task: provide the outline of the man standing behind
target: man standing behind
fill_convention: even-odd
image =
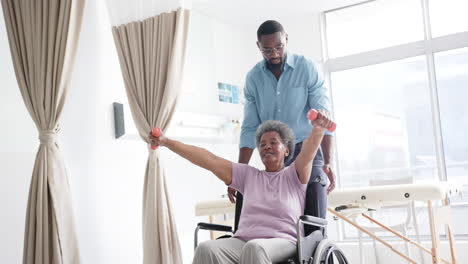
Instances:
[[[246,102],[244,109],[244,118],[241,130],[239,158],[238,162],[248,164],[255,147],[255,131],[260,124],[267,120],[279,120],[289,125],[294,131],[296,138],[296,148],[293,159],[289,161],[287,165],[294,161],[301,149],[302,142],[307,136],[311,128],[310,122],[307,118],[307,114],[310,109],[321,109],[329,112],[329,102],[323,80],[317,71],[316,67],[312,61],[302,56],[287,51],[288,36],[279,22],[272,20],[268,20],[261,24],[257,32],[257,45],[264,59],[255,65],[247,75],[244,90]],[[335,178],[331,163],[333,138],[331,134],[327,132],[322,141],[321,146],[314,159],[312,172],[309,183],[314,187],[307,190],[313,192],[314,201],[306,201],[306,203],[313,202],[312,206],[306,204],[306,208],[313,208],[306,214],[319,217],[325,218],[327,203],[326,194],[331,192],[335,187]],[[236,202],[236,208],[235,231],[237,229],[243,198],[239,193],[235,194],[235,190],[228,187],[228,195],[232,203]],[[327,189],[327,176],[330,183]],[[315,229],[306,230],[307,234]]]

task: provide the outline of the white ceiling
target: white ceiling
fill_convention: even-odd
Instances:
[[[226,23],[238,25],[256,24],[260,21],[268,19],[290,18],[332,9],[365,1],[363,0],[192,0],[192,9],[208,16],[213,17]]]

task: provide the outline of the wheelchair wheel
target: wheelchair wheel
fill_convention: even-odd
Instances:
[[[348,264],[348,262],[342,251],[338,248],[336,244],[329,240],[325,239],[320,242],[315,251],[313,262],[312,264]]]

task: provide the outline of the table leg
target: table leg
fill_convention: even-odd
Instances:
[[[214,232],[212,231],[210,231],[210,239],[213,240],[214,240]],[[211,215],[209,215],[209,223],[211,223],[212,225],[213,221],[213,216]]]
[[[450,251],[452,260],[452,264],[456,264],[455,248],[454,241],[454,236],[452,230],[451,211],[452,210],[449,210],[450,216],[447,221],[448,233],[448,238],[450,246]],[[447,197],[444,201],[444,205],[448,208],[450,208],[449,205],[449,200]]]
[[[436,222],[436,220],[434,216],[434,211],[432,206],[432,202],[429,200],[428,202],[427,200],[428,208],[429,220],[429,224],[432,242],[432,246],[431,250],[432,254],[432,263],[435,264],[439,264],[438,258],[439,260],[438,251],[439,237],[438,226]]]

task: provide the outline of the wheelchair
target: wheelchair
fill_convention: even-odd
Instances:
[[[339,249],[335,243],[327,239],[326,228],[327,224],[327,220],[320,218],[307,215],[301,215],[296,224],[297,236],[297,254],[292,258],[282,263],[283,264],[349,264],[343,252]],[[206,223],[198,223],[194,236],[194,248],[196,248],[198,244],[198,230],[220,231],[234,234],[235,230],[230,226]],[[302,234],[303,226],[306,225],[317,227],[317,229],[308,234]],[[241,206],[236,209],[236,222],[235,227],[237,227],[237,223],[240,216]],[[226,235],[218,238],[219,239],[230,237],[230,235]],[[306,187],[309,189],[312,185],[310,184]],[[306,190],[306,194],[311,193]],[[309,195],[306,195],[307,200]]]

